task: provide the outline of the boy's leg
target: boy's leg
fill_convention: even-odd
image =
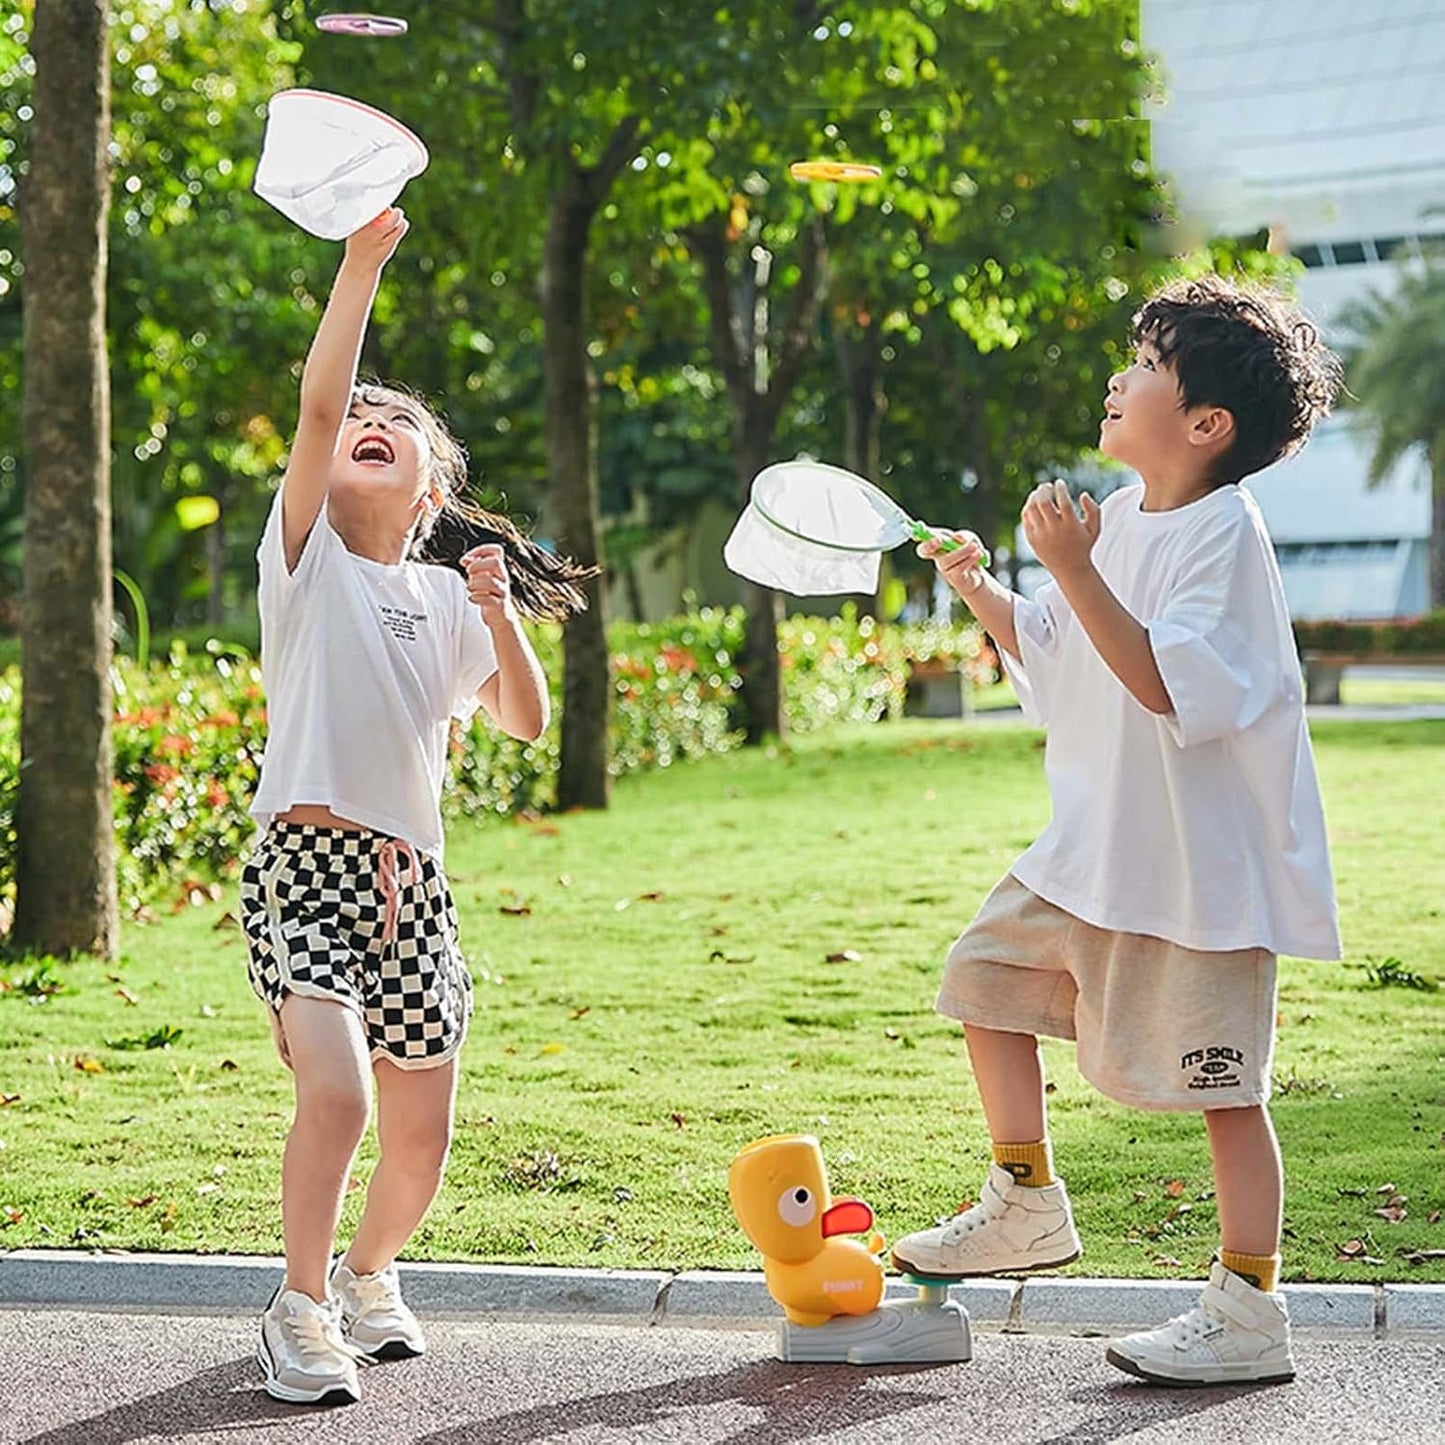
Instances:
[[[1042,1065],[1036,1036],[965,1024],[965,1034],[993,1145],[995,1162],[978,1203],[941,1226],[906,1236],[894,1245],[893,1260],[898,1268],[929,1277],[955,1278],[1057,1267],[1079,1256],[1080,1246],[1063,1186],[1052,1178],[1048,1162]]]
[[[403,1069],[383,1058],[375,1063],[380,1158],[369,1185],[364,1212],[344,1262],[357,1275],[373,1274],[390,1266],[422,1219],[440,1187],[450,1144],[458,1065],[454,1057],[443,1064],[423,1069]]]
[[[1008,1032],[965,1023],[964,1032],[972,1066],[982,1101],[996,1162],[1025,1187],[1044,1187],[1054,1182],[1047,1132],[1044,1080],[1038,1040],[1032,1034]]]
[[[1032,1034],[1007,1032],[965,1023],[964,1033],[991,1138],[996,1142],[1043,1140],[1046,1134],[1044,1080],[1038,1040]]]
[[[1279,1149],[1267,1105],[1205,1111],[1212,1158],[1221,1241],[1221,1258],[1224,1266],[1266,1292],[1274,1291],[1278,1281],[1278,1253],[1282,1224],[1283,1173]]]
[[[366,1127],[370,1108],[370,1064],[361,1022],[351,1009],[330,999],[288,994],[280,1014],[289,1061],[295,1077],[296,1113],[283,1156],[283,1222],[287,1267],[285,1289],[302,1292],[320,1303],[327,1300],[330,1259],[352,1159]]]

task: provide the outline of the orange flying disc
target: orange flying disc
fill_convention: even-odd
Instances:
[[[863,163],[840,161],[815,160],[792,163],[789,168],[789,174],[793,179],[803,181],[842,182],[859,182],[881,179],[882,172],[879,166]]]

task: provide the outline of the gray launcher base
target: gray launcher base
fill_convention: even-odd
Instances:
[[[955,1302],[937,1303],[920,1300],[889,1301],[865,1316],[839,1316],[820,1326],[803,1326],[784,1320],[777,1329],[776,1356],[781,1361],[804,1363],[893,1364],[923,1362],[963,1362],[971,1359],[971,1335],[968,1316],[963,1307]]]

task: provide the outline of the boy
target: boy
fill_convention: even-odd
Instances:
[[[1107,1096],[1141,1108],[1203,1111],[1213,1163],[1222,1247],[1197,1307],[1158,1329],[1112,1341],[1108,1361],[1150,1382],[1179,1385],[1290,1380],[1295,1372],[1278,1278],[1283,1172],[1267,1108],[1275,1013],[1276,954],[1338,959],[1339,936],[1323,816],[1304,717],[1301,680],[1282,583],[1257,505],[1237,483],[1300,447],[1340,389],[1340,364],[1309,323],[1278,296],[1211,277],[1164,287],[1133,318],[1134,362],[1109,382],[1099,448],[1137,471],[1141,481],[1077,512],[1062,481],[1035,488],[1021,514],[1025,537],[1052,578],[1030,602],[981,571],[976,536],[951,555],[920,545],[998,643],[1027,715],[1049,728],[1045,758],[1054,818],[988,898],[947,957],[937,1009],[962,1021],[996,1160],[979,1203],[942,1226],[903,1237],[892,1252],[898,1268],[948,1279],[1050,1268],[1081,1253],[1063,1184],[1053,1177],[1037,1034],[1077,1039],[1079,1071]]]

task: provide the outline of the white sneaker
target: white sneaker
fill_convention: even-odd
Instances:
[[[1235,1382],[1278,1383],[1292,1380],[1295,1374],[1285,1302],[1280,1294],[1262,1292],[1215,1260],[1198,1305],[1159,1328],[1114,1340],[1106,1353],[1106,1359],[1120,1369],[1153,1383],[1177,1386],[1198,1386]]]
[[[339,1303],[332,1298],[323,1306],[302,1292],[286,1290],[279,1287],[263,1315],[256,1357],[264,1373],[264,1388],[271,1397],[290,1403],[329,1404],[356,1403],[360,1397],[355,1356],[342,1337]]]
[[[1007,1170],[994,1163],[978,1203],[941,1226],[902,1237],[892,1248],[892,1261],[899,1270],[925,1277],[954,1280],[975,1276],[1018,1273],[1061,1266],[1078,1258],[1082,1251],[1064,1186],[1060,1180],[1038,1189],[1020,1186]]]
[[[354,1349],[373,1359],[403,1358],[422,1355],[426,1349],[424,1334],[415,1316],[402,1299],[395,1265],[369,1275],[358,1275],[342,1262],[333,1272],[331,1286],[339,1301],[343,1328],[347,1340]]]

